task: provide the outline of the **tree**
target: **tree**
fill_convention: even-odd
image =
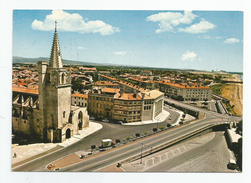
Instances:
[[[171,124],[168,123],[167,126],[168,128],[171,127]]]
[[[73,79],[71,83],[72,84],[72,88],[75,92],[76,90],[80,91],[84,88],[84,84],[83,86],[82,81],[79,77],[77,80]]]
[[[157,128],[153,128],[153,132],[156,133],[157,132]]]
[[[136,133],[135,135],[137,138],[140,137],[140,133]]]
[[[237,125],[236,133],[237,131],[237,133],[242,135],[242,121],[241,119]]]
[[[93,151],[96,147],[96,145],[92,145],[91,148],[91,154]]]
[[[116,143],[120,143],[120,139],[116,139],[115,141]]]

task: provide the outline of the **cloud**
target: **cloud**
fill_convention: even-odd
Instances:
[[[212,37],[208,35],[201,35],[203,36],[198,36],[198,38],[209,39],[213,38]]]
[[[70,14],[62,10],[53,10],[51,14],[46,16],[45,20],[43,21],[39,21],[36,19],[33,21],[31,27],[35,30],[46,31],[50,31],[54,30],[55,26],[55,19],[58,23],[56,28],[61,31],[72,32],[77,32],[81,34],[92,33],[98,33],[102,35],[110,35],[116,32],[120,32],[119,28],[114,27],[108,24],[107,24],[100,20],[90,21],[87,20],[89,19],[83,19],[83,17],[77,13]]]
[[[180,24],[191,24],[193,19],[194,20],[197,16],[198,15],[193,14],[192,11],[184,11],[184,14],[175,12],[163,12],[156,14],[151,15],[146,18],[147,21],[158,22],[159,22],[159,29],[158,29],[154,32],[159,33],[169,31],[173,31],[174,27],[178,26]]]
[[[87,49],[85,47],[79,46],[78,45],[77,49]]]
[[[115,55],[119,55],[123,56],[127,54],[127,52],[126,51],[123,51],[119,52],[114,52]]]
[[[188,51],[184,54],[183,54],[181,59],[184,61],[189,60],[189,61],[193,61],[197,56],[197,54],[193,52]]]
[[[239,39],[235,38],[230,38],[226,39],[223,43],[230,44],[238,43],[241,41]]]
[[[182,28],[177,29],[180,31],[178,32],[185,32],[194,34],[201,33],[206,33],[207,31],[216,27],[215,25],[209,22],[204,20],[203,18],[199,23],[191,25],[190,27]]]

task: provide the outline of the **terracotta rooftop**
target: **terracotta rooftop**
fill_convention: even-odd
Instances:
[[[107,76],[102,74],[99,75],[106,78],[107,78],[111,80],[115,80],[113,81],[118,80],[116,78]]]
[[[98,69],[94,68],[89,68],[81,67],[78,69],[81,69],[85,71],[96,71]]]
[[[17,92],[24,93],[35,94],[39,94],[38,90],[34,89],[23,88],[17,87],[12,87],[12,91]]]
[[[75,93],[70,96],[75,97],[79,97],[84,98],[88,98],[88,95],[87,94]]]
[[[114,88],[107,88],[109,87],[102,89],[102,92],[107,93],[117,93],[121,90],[120,89]]]
[[[141,96],[139,94],[135,94],[135,96],[134,98],[134,94],[130,93],[121,93],[123,94],[117,93],[114,98],[120,100],[142,100]]]
[[[137,78],[133,77],[131,77],[127,78],[135,81],[143,82],[144,81]]]
[[[184,85],[172,83],[170,83],[163,81],[165,82],[162,81],[158,81],[158,83],[162,84],[176,87],[186,89],[212,89],[210,87],[206,86],[200,86],[202,85],[194,86]]]

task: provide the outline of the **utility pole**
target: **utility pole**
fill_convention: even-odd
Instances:
[[[143,147],[143,143],[141,143],[142,147],[141,148],[141,160],[140,164],[142,164],[142,159]]]

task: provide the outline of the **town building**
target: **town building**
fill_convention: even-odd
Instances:
[[[123,89],[111,88],[105,88],[103,89],[95,90],[91,93],[88,94],[88,111],[90,115],[99,118],[107,118],[114,121],[121,121],[129,123],[134,122],[152,120],[156,118],[163,110],[164,94],[156,90],[151,91],[143,93],[142,92],[126,93]]]
[[[39,90],[17,88],[13,88],[13,112],[12,123],[13,131],[28,134],[35,134],[41,139],[46,142],[62,142],[78,133],[78,131],[89,126],[89,118],[86,107],[74,106],[71,105],[71,73],[64,68],[63,67],[56,26],[54,36],[50,58],[49,66],[46,61],[38,61],[38,82]]]
[[[151,76],[152,75],[152,71],[146,70],[141,70],[140,75],[145,76]]]
[[[194,84],[194,85],[186,83],[177,84],[175,83],[171,83],[163,81],[158,81],[159,85],[159,90],[169,97],[176,98],[174,99],[181,100],[189,101],[194,100],[206,100],[204,99],[211,100],[212,98],[212,90],[210,87],[206,86],[198,85]]]
[[[74,106],[78,106],[87,107],[87,105],[88,95],[86,94],[79,93],[75,93],[71,95],[71,105]]]

